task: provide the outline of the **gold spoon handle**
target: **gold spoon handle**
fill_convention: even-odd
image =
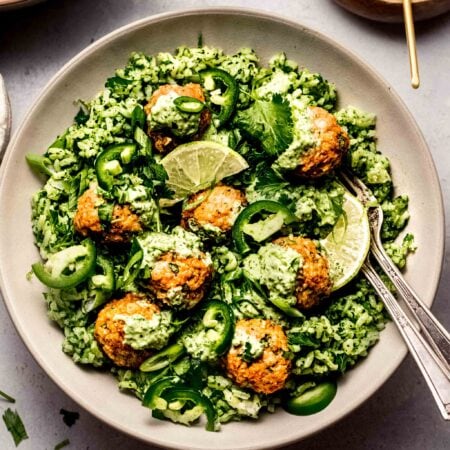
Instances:
[[[403,13],[404,17],[405,27],[409,57],[411,77],[411,84],[414,89],[418,88],[420,84],[419,72],[418,65],[416,45],[414,23],[412,9],[412,4],[411,0],[403,0]]]

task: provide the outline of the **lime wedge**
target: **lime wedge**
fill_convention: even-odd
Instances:
[[[203,189],[205,189],[218,182],[224,178],[238,173],[248,168],[247,162],[240,154],[228,147],[221,144],[209,141],[195,141],[178,146],[160,161],[167,172],[168,176],[167,186],[174,191],[174,198],[168,202],[174,203],[185,198],[191,194]]]
[[[333,290],[337,290],[346,284],[356,276],[367,256],[370,245],[370,228],[366,210],[359,200],[349,193],[347,191],[344,195],[343,213],[329,235],[320,241],[322,248],[324,249],[330,263],[330,273],[333,284]]]

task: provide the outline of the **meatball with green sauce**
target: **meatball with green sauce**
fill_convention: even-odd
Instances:
[[[330,277],[329,264],[328,259],[320,253],[315,243],[311,239],[300,237],[283,237],[275,240],[274,244],[291,249],[298,253],[302,259],[302,266],[298,273],[295,293],[297,301],[297,308],[305,310],[309,309],[319,304],[321,299],[330,295],[332,287],[332,282]]]
[[[149,286],[157,300],[169,306],[184,309],[191,309],[199,303],[203,298],[212,276],[212,265],[205,260],[205,256],[203,253],[200,257],[190,256],[182,256],[174,252],[170,252],[163,255],[156,261],[152,271]]]
[[[171,233],[155,232],[143,235],[136,239],[143,252],[142,268],[144,276],[143,282],[150,291],[156,301],[176,309],[191,309],[203,299],[212,278],[213,268],[211,256],[202,250],[202,242],[198,236],[178,226],[173,229]]]
[[[327,258],[320,253],[314,241],[308,238],[288,236],[276,239],[273,243],[269,243],[259,249],[257,253],[248,256],[244,261],[244,269],[248,276],[263,286],[268,291],[268,299],[282,310],[291,310],[291,316],[294,309],[302,311],[310,309],[320,303],[322,299],[330,294],[332,286],[329,270],[329,264]]]
[[[128,205],[114,205],[108,213],[110,216],[107,221],[101,221],[101,208],[106,205],[106,201],[98,194],[96,185],[92,185],[78,198],[77,207],[74,218],[74,227],[77,232],[83,236],[99,237],[104,243],[120,243],[129,242],[133,236],[143,230],[142,224],[138,215],[134,213]]]
[[[173,314],[169,311],[163,311],[144,295],[131,293],[122,298],[111,301],[103,307],[99,313],[95,323],[94,336],[105,354],[118,366],[123,367],[136,368],[156,350],[160,349],[167,345],[169,339],[175,330],[171,324]]]
[[[189,112],[181,110],[175,102],[181,97],[190,98],[199,103],[199,106],[205,102],[205,97],[201,86],[196,83],[189,83],[183,86],[172,84],[161,85],[152,95],[144,109],[147,115],[149,134],[157,151],[163,153],[167,152],[171,150],[182,141],[187,139],[192,140],[199,140],[211,122],[211,112],[204,106],[200,112]]]
[[[309,179],[316,179],[330,173],[341,164],[349,146],[349,139],[347,133],[337,122],[336,117],[324,109],[316,106],[309,106],[305,109],[293,109],[294,124],[294,137],[293,141],[287,150],[281,154],[275,163],[275,167],[283,171],[291,171],[298,176]]]
[[[285,355],[288,350],[288,343],[286,335],[281,326],[269,320],[257,319],[242,319],[237,322],[231,348],[224,358],[224,365],[227,373],[234,382],[241,387],[249,388],[258,393],[265,394],[271,394],[284,388],[291,366],[291,362]]]
[[[231,229],[237,217],[247,203],[244,193],[237,189],[232,187],[220,184],[210,189],[204,190],[194,194],[188,198],[184,204],[183,208],[181,225],[185,228],[205,238],[221,238],[231,231]]]

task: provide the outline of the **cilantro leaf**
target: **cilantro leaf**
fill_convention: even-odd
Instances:
[[[129,85],[133,81],[118,76],[114,76],[107,79],[105,86],[107,88],[114,90],[121,87],[125,87]]]
[[[284,99],[278,94],[273,96],[271,101],[261,100],[256,100],[249,108],[238,113],[236,119],[236,124],[242,131],[246,135],[251,139],[258,142],[269,155],[276,155],[286,149],[292,141],[293,135],[293,126],[290,107],[288,101]]]
[[[262,191],[267,194],[280,192],[284,189],[289,186],[289,183],[281,177],[272,169],[262,164],[257,170],[256,174],[255,191]]]
[[[11,403],[15,403],[15,399],[9,395],[2,391],[0,391],[0,397],[2,397],[7,401]]]
[[[292,345],[298,345],[306,347],[319,348],[320,344],[316,338],[305,333],[292,332],[288,337],[288,343]]]
[[[113,95],[122,98],[126,95],[133,86],[133,81],[119,76],[115,76],[107,79],[106,84],[105,82],[105,87],[109,89]]]
[[[141,105],[136,105],[132,112],[131,119],[131,125],[134,130],[136,126],[141,128],[143,129],[145,125],[145,123],[146,117],[143,109]]]
[[[79,125],[84,125],[88,120],[90,116],[90,112],[88,107],[85,103],[80,101],[80,108],[78,112],[74,118],[74,121]]]
[[[12,411],[9,407],[4,413],[2,417],[5,424],[8,430],[11,434],[15,443],[16,447],[24,440],[28,438],[28,436],[23,423],[17,411]]]

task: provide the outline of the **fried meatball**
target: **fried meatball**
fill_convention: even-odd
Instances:
[[[211,231],[211,227],[219,232],[224,234],[230,231],[236,219],[240,212],[246,204],[246,197],[240,190],[224,185],[218,185],[213,188],[193,194],[186,202],[183,208],[181,225],[186,229],[196,232],[200,230]]]
[[[295,171],[296,174],[306,178],[317,178],[329,173],[335,168],[340,165],[348,149],[349,143],[349,139],[347,134],[340,126],[334,116],[321,107],[309,107],[307,112],[312,123],[312,131],[319,144],[305,152],[300,158],[299,164]]]
[[[126,242],[130,240],[132,235],[141,232],[142,228],[138,214],[133,213],[128,205],[115,205],[113,209],[110,225],[104,237],[105,242],[118,243]]]
[[[124,343],[125,336],[124,329],[125,322],[116,316],[121,315],[126,315],[130,316],[138,314],[143,316],[146,320],[151,320],[153,315],[160,312],[159,307],[151,302],[143,295],[130,293],[120,299],[110,301],[99,313],[95,323],[94,336],[105,354],[117,365],[123,367],[138,368],[142,362],[153,353],[149,350],[138,350],[134,349],[129,345]]]
[[[77,209],[74,218],[74,224],[75,230],[84,236],[87,236],[92,233],[102,233],[103,229],[98,212],[98,207],[103,203],[103,199],[99,196],[98,196],[94,187],[90,187],[78,198]]]
[[[192,97],[203,102],[205,101],[205,97],[201,85],[194,83],[189,83],[183,86],[171,84],[167,84],[160,87],[154,92],[144,108],[145,113],[150,117],[152,109],[160,97],[165,96],[171,93],[175,93],[181,96],[185,96]],[[168,130],[154,130],[150,129],[149,134],[156,150],[161,153],[166,153],[170,151],[180,143],[180,139],[175,136]],[[198,132],[189,138],[192,140],[199,140],[208,127],[211,122],[211,112],[205,107],[200,114],[199,121]]]
[[[241,319],[236,324],[234,337],[232,345],[224,360],[224,365],[228,374],[239,386],[249,388],[260,394],[271,394],[283,388],[288,377],[291,365],[290,360],[286,358],[285,353],[288,349],[287,337],[281,326],[276,324],[270,320],[256,319]],[[246,356],[251,345],[263,346],[256,358]]]
[[[189,83],[183,86],[172,84],[168,84],[160,86],[152,95],[147,104],[145,105],[144,110],[148,116],[151,112],[151,109],[156,103],[159,97],[166,95],[172,92],[174,92],[181,96],[187,96],[195,98],[203,102],[205,101],[205,97],[201,85],[197,83]]]
[[[142,227],[138,216],[132,212],[128,205],[114,205],[109,226],[102,225],[99,215],[99,207],[105,202],[97,193],[95,187],[90,187],[79,197],[76,212],[74,218],[74,226],[76,231],[84,236],[95,236],[100,237],[105,243],[119,243],[128,242],[133,234],[142,231]]]
[[[296,291],[297,303],[297,308],[303,310],[309,309],[317,305],[323,297],[327,296],[331,293],[332,283],[329,272],[329,264],[327,258],[319,252],[316,245],[312,240],[301,237],[280,237],[273,243],[284,247],[289,247],[298,252],[303,257],[303,264],[298,274]]]
[[[156,299],[170,306],[182,309],[192,309],[204,296],[207,288],[212,277],[212,264],[206,259],[206,255],[202,254],[201,257],[188,256],[186,257],[181,256],[174,252],[169,252],[162,255],[156,262],[152,270],[149,285],[151,292],[155,295]]]

